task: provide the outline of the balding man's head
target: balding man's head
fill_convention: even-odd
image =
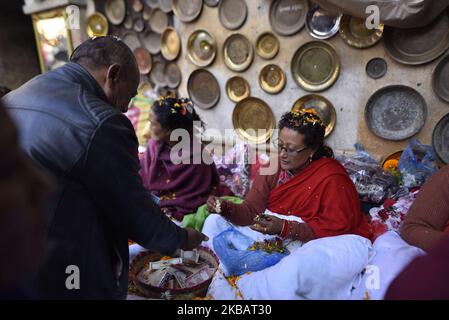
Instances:
[[[103,89],[110,103],[123,112],[127,111],[129,102],[136,93],[140,78],[137,64],[133,53],[127,45],[117,38],[111,36],[94,38],[86,41],[76,48],[71,57],[71,61],[79,64],[86,68],[92,75]]]

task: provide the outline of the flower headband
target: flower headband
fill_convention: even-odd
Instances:
[[[296,111],[292,111],[289,113],[293,116],[291,120],[290,119],[290,124],[294,127],[298,127],[312,125],[312,126],[319,125],[323,127],[324,127],[324,124],[322,120],[316,111],[317,110],[311,109],[301,109],[303,110]]]
[[[160,97],[158,101],[159,105],[166,108],[169,108],[171,113],[174,114],[179,114],[183,116],[194,113],[193,112],[193,104],[191,100],[187,98],[183,98],[179,99],[168,97]]]

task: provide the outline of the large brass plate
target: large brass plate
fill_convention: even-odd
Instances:
[[[239,136],[244,139],[257,144],[263,143],[269,140],[273,134],[276,126],[276,123],[274,115],[270,107],[261,99],[252,97],[248,97],[237,103],[234,109],[232,117],[234,128]]]

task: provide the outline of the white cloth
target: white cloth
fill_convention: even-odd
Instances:
[[[425,254],[425,252],[419,248],[411,246],[402,239],[399,234],[393,231],[389,231],[378,238],[374,243],[373,247],[375,251],[375,256],[367,268],[366,271],[359,284],[352,293],[351,300],[382,300],[390,284],[405,267],[413,260],[417,257]]]
[[[239,290],[244,299],[259,299],[263,300],[276,299],[349,299],[353,285],[360,280],[362,272],[372,257],[372,248],[369,240],[355,235],[346,235],[337,237],[325,238],[312,241],[302,246],[300,242],[296,241],[287,246],[291,254],[284,258],[277,264],[264,270],[244,275],[237,281],[238,290],[230,285],[221,272],[217,272],[209,288],[208,294],[219,300],[240,299]],[[202,232],[206,234],[210,239],[206,245],[213,249],[212,242],[213,238],[223,231],[234,226],[219,215],[211,215],[206,220]],[[234,227],[239,231],[250,237],[255,241],[260,241],[271,237],[254,231],[247,227]]]
[[[335,12],[348,14],[357,17],[364,18],[368,16],[366,10],[369,5],[374,5],[379,8],[380,18],[380,22],[386,25],[401,28],[412,28],[427,25],[437,17],[449,4],[449,0],[362,0],[315,0],[316,3],[328,10]]]

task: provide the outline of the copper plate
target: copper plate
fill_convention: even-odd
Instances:
[[[291,110],[293,111],[297,111],[305,109],[312,109],[316,111],[322,120],[326,127],[325,132],[325,137],[329,136],[335,128],[337,115],[335,109],[333,105],[329,100],[322,96],[317,94],[310,94],[302,97],[295,102]]]
[[[226,82],[226,91],[228,96],[230,100],[234,102],[238,102],[250,96],[250,87],[247,81],[242,77],[238,76],[235,76],[231,78]]]
[[[195,105],[202,109],[209,109],[216,105],[219,100],[220,96],[220,88],[218,83],[216,79],[212,73],[205,69],[198,69],[191,73],[188,80],[187,87],[189,95]]]
[[[254,50],[250,42],[244,35],[236,33],[231,35],[225,40],[223,48],[224,54],[224,61],[227,67],[232,71],[241,72],[247,69],[251,64],[253,60],[254,56]]]
[[[170,61],[175,60],[178,56],[180,52],[181,46],[181,42],[178,34],[174,28],[170,27],[167,27],[162,34],[161,39],[161,51],[162,55],[166,60]]]
[[[280,35],[285,36],[293,35],[301,30],[304,26],[306,20],[306,16],[309,9],[307,0],[275,0],[271,2],[270,9],[269,17],[270,23],[274,31]]]
[[[132,8],[134,12],[141,12],[143,9],[143,5],[141,1],[142,0],[132,0]]]
[[[159,7],[159,3],[158,0],[145,0],[146,5],[151,8],[154,9]]]
[[[449,164],[449,114],[447,114],[439,121],[435,128],[433,132],[432,143],[435,150],[438,156],[443,163]]]
[[[178,17],[180,21],[185,22],[191,22],[195,20],[201,13],[203,5],[203,0],[173,0],[173,10],[174,14]]]
[[[261,99],[253,97],[248,97],[237,103],[233,111],[232,119],[234,128],[239,136],[243,139],[258,144],[263,143],[269,140],[273,134],[276,126],[275,117],[270,107]],[[260,133],[259,130],[263,130]]]
[[[342,15],[335,14],[328,11],[324,9],[317,5],[313,5],[308,12],[306,20],[306,29],[310,35],[314,38],[322,40],[328,39],[333,37],[338,32],[340,27],[340,23]]]
[[[352,47],[360,49],[368,48],[373,46],[379,42],[382,38],[384,28],[384,24],[380,24],[377,28],[371,30],[366,27],[366,20],[346,15],[343,15],[340,25],[340,35],[346,44]]]
[[[386,28],[384,44],[386,50],[390,57],[401,63],[409,65],[418,65],[430,62],[441,56],[449,47],[449,21],[448,14],[445,12],[430,24],[424,27],[407,29]]]
[[[172,11],[172,7],[173,1],[171,0],[160,0],[158,1],[159,5],[159,8],[165,13],[170,13]]]
[[[388,67],[387,63],[384,59],[380,58],[373,58],[367,63],[366,67],[366,71],[369,76],[374,79],[378,79],[383,77],[387,72]]]
[[[181,81],[181,76],[182,78],[181,72],[177,64],[173,62],[169,63],[168,63],[165,69],[166,82],[168,87],[172,89],[174,89],[178,87]]]
[[[219,7],[219,18],[223,26],[228,29],[233,30],[240,28],[244,23],[247,17],[248,9],[245,0],[221,0]]]
[[[427,107],[424,99],[419,92],[410,87],[399,85],[394,85],[382,88],[373,94],[368,101],[365,110],[365,119],[369,129],[376,135],[387,140],[398,141],[407,139],[418,133],[423,127],[426,121],[427,115]]]
[[[328,43],[320,41],[313,41],[305,44],[297,50],[292,60],[291,67],[292,75],[298,86],[308,91],[317,92],[325,90],[333,85],[337,80],[339,76],[341,67],[340,64],[340,60],[334,48]]]
[[[139,35],[141,41],[144,46],[150,53],[154,55],[160,53],[161,51],[161,35],[156,33],[152,31],[148,31],[144,33]]]
[[[195,30],[189,37],[187,41],[187,53],[189,58],[192,63],[200,67],[205,67],[211,64],[215,58],[216,54],[216,45],[215,40],[211,34],[204,30]]]
[[[279,51],[280,47],[280,45],[279,41],[275,35],[273,33],[269,32],[264,32],[257,38],[256,43],[256,51],[259,56],[265,59],[271,59],[275,57]]]
[[[141,47],[141,44],[138,38],[135,34],[134,32],[126,32],[122,37],[122,41],[133,51],[139,47]]]
[[[134,49],[134,55],[136,59],[139,69],[140,74],[147,74],[151,71],[152,63],[152,59],[151,55],[148,51],[147,49],[141,47]]]
[[[273,64],[270,64],[263,67],[259,75],[259,83],[262,89],[266,92],[272,94],[276,94],[280,92],[284,89],[286,82],[286,78],[285,74],[281,68],[277,65]]]
[[[167,14],[158,9],[153,10],[153,11],[149,20],[149,24],[152,30],[157,33],[161,34],[168,26],[168,19]]]
[[[165,73],[165,66],[163,63],[159,62],[155,62],[152,69],[150,74],[150,78],[155,85],[161,87],[165,87],[167,84]]]
[[[204,4],[205,4],[210,7],[216,7],[220,2],[220,0],[204,0]]]
[[[103,14],[97,12],[87,17],[87,22],[86,31],[89,37],[104,36],[108,34],[109,29],[108,22],[106,18]]]
[[[449,54],[440,61],[434,71],[433,76],[433,87],[436,94],[442,99],[447,102],[449,102]]]
[[[126,14],[126,7],[125,0],[108,0],[105,4],[105,12],[106,16],[111,24],[116,25],[120,25],[125,20]]]

